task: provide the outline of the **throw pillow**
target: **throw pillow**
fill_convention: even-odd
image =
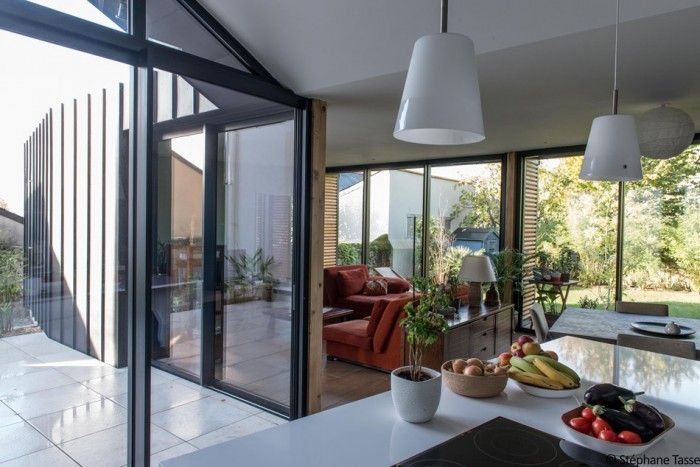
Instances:
[[[377,296],[386,295],[388,292],[388,286],[386,281],[381,279],[373,279],[366,282],[364,286],[363,294],[370,296]]]
[[[339,271],[337,277],[338,296],[345,297],[362,293],[367,277],[366,269],[360,268],[355,269],[351,269]]]

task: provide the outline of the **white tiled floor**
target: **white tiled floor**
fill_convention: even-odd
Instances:
[[[126,406],[127,402],[126,369],[117,369],[55,342],[40,333],[0,339],[0,466],[52,466],[118,467],[126,463]],[[254,407],[154,368],[152,372],[152,419],[151,436],[152,465],[157,466],[160,461],[284,423],[283,419],[261,411]]]

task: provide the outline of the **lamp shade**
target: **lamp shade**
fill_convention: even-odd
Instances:
[[[642,154],[648,157],[658,159],[666,159],[679,154],[687,148],[693,141],[695,130],[695,125],[690,115],[679,109],[663,105],[643,113],[637,120],[637,126],[640,150]]]
[[[464,257],[462,265],[459,273],[459,277],[462,281],[469,282],[495,282],[496,278],[492,266],[490,259],[486,256],[469,255]]]
[[[581,179],[601,181],[621,181],[640,180],[642,176],[640,153],[635,121],[633,117],[628,115],[605,115],[594,119],[591,128],[580,174]]]
[[[485,138],[484,133],[480,95],[475,56],[474,45],[470,37],[453,33],[440,33],[421,37],[415,42],[393,135],[397,139],[413,143],[443,145],[469,144],[481,141]]]

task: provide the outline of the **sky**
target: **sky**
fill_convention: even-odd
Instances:
[[[88,92],[96,93],[103,88],[112,89],[120,82],[129,84],[129,66],[115,62],[0,30],[0,50],[4,51],[0,69],[0,169],[0,199],[6,201],[8,210],[23,216],[23,188],[24,178],[23,144],[50,108],[55,108],[62,103],[69,103],[75,98],[84,99]],[[34,0],[34,2],[110,27],[117,28],[105,16],[85,0]]]

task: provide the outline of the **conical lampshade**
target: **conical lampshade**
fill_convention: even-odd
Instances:
[[[628,115],[605,115],[594,119],[590,131],[580,175],[581,179],[601,181],[623,181],[638,180],[642,178],[640,152],[635,121],[633,117]]]
[[[413,143],[443,145],[469,144],[481,141],[485,138],[484,133],[480,95],[473,40],[464,35],[452,33],[441,33],[421,37],[415,42],[393,135],[397,139]]]

